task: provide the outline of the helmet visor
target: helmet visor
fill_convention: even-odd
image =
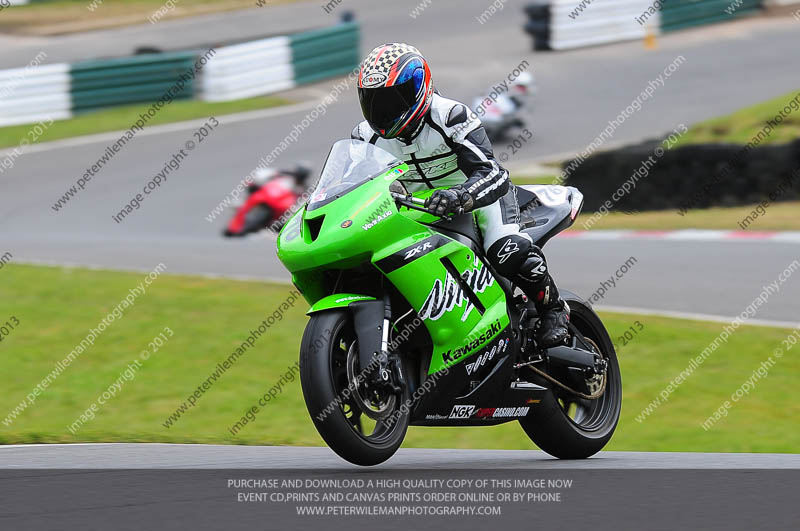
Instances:
[[[390,87],[370,88],[359,88],[359,97],[364,117],[375,130],[381,134],[388,132],[416,105],[418,88],[413,78],[404,83]]]

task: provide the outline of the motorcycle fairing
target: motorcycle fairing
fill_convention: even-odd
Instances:
[[[351,293],[337,293],[322,298],[313,304],[310,309],[306,312],[306,315],[310,315],[317,312],[336,309],[345,308],[356,302],[368,301],[372,301],[376,300],[375,297]]]
[[[303,209],[290,218],[279,237],[278,252],[280,259],[292,273],[293,281],[315,311],[342,305],[353,311],[357,307],[372,307],[374,300],[345,301],[346,297],[375,297],[375,293],[348,290],[348,294],[330,294],[337,284],[331,278],[371,268],[390,282],[415,311],[430,336],[426,378],[437,377],[437,387],[412,406],[413,420],[430,423],[429,415],[448,416],[447,422],[471,423],[502,422],[511,418],[490,416],[449,418],[456,404],[460,413],[498,407],[529,407],[524,401],[532,399],[531,391],[513,392],[500,379],[509,379],[515,360],[511,353],[517,351],[507,306],[507,295],[483,259],[474,233],[470,214],[449,223],[429,214],[397,207],[388,187],[408,168],[402,165],[394,167],[312,210]],[[367,311],[377,331],[383,317],[379,311]],[[365,354],[371,354],[376,338],[361,338],[365,344]]]
[[[412,409],[410,419],[411,425],[428,426],[466,426],[499,424],[524,417],[533,412],[548,390],[544,387],[526,382],[522,385],[516,386],[514,381],[509,387],[515,361],[512,352],[513,338],[504,333],[497,342],[509,341],[509,346],[483,378],[477,382],[466,371],[467,364],[463,364],[450,369],[448,374],[430,384],[431,391],[423,394]],[[493,341],[490,347],[478,354],[474,359],[484,356],[499,346]],[[458,391],[467,389],[466,395]]]
[[[383,257],[377,255],[373,262],[407,300],[429,332],[433,344],[431,361],[427,371],[431,374],[460,363],[476,352],[508,325],[505,294],[484,262],[472,249],[441,234],[432,233],[429,237]]]
[[[582,193],[577,188],[558,185],[522,185],[517,187],[536,195],[537,205],[523,209],[520,224],[523,231],[531,236],[533,243],[541,247],[554,236],[572,225],[582,209],[584,200]]]

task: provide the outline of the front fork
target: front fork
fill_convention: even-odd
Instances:
[[[402,394],[406,384],[403,373],[402,362],[398,353],[393,353],[389,351],[389,335],[392,315],[390,298],[388,293],[384,293],[384,315],[382,327],[382,333],[381,350],[378,356],[379,368],[378,376],[380,377],[378,383],[390,389],[395,393]]]
[[[360,302],[352,304],[351,308],[353,313],[355,329],[359,344],[359,364],[362,369],[377,363],[377,369],[371,382],[372,384],[387,388],[396,393],[401,393],[406,383],[399,355],[389,351],[389,336],[392,316],[390,296],[387,292],[381,300]],[[375,315],[383,315],[382,321],[376,322]]]

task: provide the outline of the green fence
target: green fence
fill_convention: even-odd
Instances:
[[[356,68],[360,61],[359,48],[360,33],[358,24],[350,22],[330,27],[291,35],[291,49],[295,81],[298,85],[349,73]]]
[[[172,89],[175,99],[185,99],[192,98],[194,94],[194,80],[190,77],[198,54],[194,52],[147,54],[138,56],[104,60],[93,60],[76,63],[71,66],[71,95],[73,103],[73,110],[79,111],[111,106],[145,102],[155,102]],[[181,86],[181,76],[184,80]]]
[[[126,57],[44,65],[36,67],[41,76],[31,75],[18,91],[20,101],[0,98],[0,126],[34,122],[44,115],[67,119],[78,113],[117,106],[196,98],[208,101],[225,101],[268,94],[324,79],[350,74],[360,62],[360,32],[358,23],[346,22],[297,34],[270,37],[202,50],[160,53],[147,53]],[[15,73],[0,70],[0,80]],[[43,98],[30,98],[31,93]]]
[[[663,0],[661,11],[661,31],[671,31],[689,27],[728,20],[743,15],[752,13],[762,7],[762,0],[741,0],[740,4],[736,4],[736,0]]]

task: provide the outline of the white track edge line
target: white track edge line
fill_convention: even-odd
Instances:
[[[688,320],[699,321],[724,323],[729,324],[734,321],[736,317],[731,317],[718,315],[676,311],[651,309],[634,307],[614,306],[599,305],[592,308],[600,312],[623,313],[658,316]],[[748,319],[742,324],[756,326],[793,329],[800,328],[800,322],[757,319]]]

